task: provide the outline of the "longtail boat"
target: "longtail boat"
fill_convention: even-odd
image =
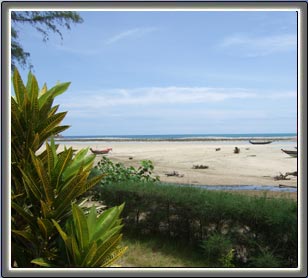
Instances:
[[[93,150],[91,147],[90,150],[93,154],[108,154],[112,149],[113,148],[109,148],[102,150]]]
[[[297,149],[296,151],[292,150],[286,150],[282,149],[280,150],[287,154],[291,156],[292,157],[297,157]]]
[[[252,144],[269,144],[273,142],[270,140],[250,140],[248,141]]]

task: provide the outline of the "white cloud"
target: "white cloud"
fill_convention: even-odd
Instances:
[[[113,36],[110,38],[102,41],[98,41],[98,43],[96,44],[91,44],[90,42],[86,40],[82,42],[82,44],[67,46],[63,46],[65,45],[61,42],[62,43],[56,43],[50,44],[49,48],[50,47],[56,48],[57,50],[67,52],[72,54],[81,55],[92,56],[100,54],[103,50],[102,45],[103,44],[107,45],[112,44],[124,39],[131,38],[137,38],[157,30],[159,29],[152,27],[148,27],[150,28],[139,28],[131,29]]]
[[[276,35],[264,37],[252,37],[241,35],[235,35],[225,38],[220,45],[221,47],[226,48],[235,48],[240,51],[247,56],[265,56],[273,53],[290,51],[291,50],[296,50],[297,44],[297,36],[292,34],[286,34],[284,35]]]
[[[124,39],[132,37],[139,37],[155,31],[157,30],[157,28],[149,27],[147,28],[137,28],[128,30],[115,35],[105,41],[106,44],[112,44]]]
[[[81,92],[77,95],[71,96],[67,95],[66,100],[63,106],[65,109],[69,108],[95,109],[122,106],[146,106],[166,104],[166,105],[189,104],[222,102],[227,100],[254,99],[264,100],[288,98],[292,99],[296,99],[296,92],[292,92],[288,91],[284,92],[278,92],[256,91],[251,89],[239,88],[220,88],[198,87],[151,87],[149,88],[121,89],[101,90],[97,91]]]

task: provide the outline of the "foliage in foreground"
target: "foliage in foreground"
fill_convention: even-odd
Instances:
[[[86,212],[78,208],[82,203],[76,199],[100,181],[104,175],[91,175],[94,160],[94,156],[87,156],[87,149],[79,151],[75,156],[71,147],[59,153],[53,139],[49,145],[47,139],[68,128],[68,126],[59,126],[67,112],[57,113],[58,106],[53,106],[54,98],[64,92],[68,87],[70,83],[61,83],[48,90],[45,85],[40,92],[36,78],[29,72],[26,87],[16,69],[13,76],[15,96],[11,96],[11,192],[12,266],[24,267],[43,266],[83,266],[93,262],[89,258],[96,258],[98,253],[104,251],[104,260],[97,260],[97,267],[101,261],[103,266],[109,265],[113,261],[105,258],[117,257],[125,249],[118,249],[118,244],[121,238],[120,232],[121,228],[119,215],[123,207],[116,207],[112,210],[106,212],[95,222],[96,217],[93,208],[87,218],[90,222],[88,226],[83,225]],[[95,237],[85,245],[85,241],[90,231],[95,231]],[[80,261],[77,257],[88,253],[86,262]],[[39,152],[44,143],[46,144],[44,150]],[[69,227],[65,236],[64,227]],[[61,236],[65,244],[61,243]]]
[[[145,182],[141,183],[116,183],[112,185],[100,185],[100,199],[110,206],[125,201],[125,208],[123,212],[125,229],[141,235],[160,235],[192,245],[201,251],[206,261],[214,263],[212,258],[216,257],[216,266],[259,267],[267,260],[263,259],[270,254],[273,259],[273,267],[297,267],[297,248],[298,244],[297,233],[297,204],[293,200],[285,199],[269,199],[265,197],[252,197],[229,193],[212,191],[189,187],[185,187],[155,183]],[[264,267],[268,267],[267,263]]]

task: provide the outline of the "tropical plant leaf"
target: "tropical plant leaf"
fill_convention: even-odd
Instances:
[[[68,239],[68,237],[66,233],[65,233],[57,222],[57,220],[56,222],[53,218],[52,221],[52,222],[58,231],[61,237],[65,243],[65,245]]]
[[[50,89],[51,90],[46,91],[47,87],[40,95],[39,100],[39,104],[40,108],[44,105],[45,105],[48,100],[48,98],[52,98],[52,99],[61,94],[67,90],[70,84],[70,82],[65,82],[67,83],[61,83],[57,85]]]
[[[31,243],[35,245],[35,244],[37,240],[35,236],[30,232],[26,231],[16,230],[12,229],[12,231],[13,233],[18,235],[22,237]]]
[[[48,114],[48,118],[49,117],[55,114],[57,111],[59,107],[59,105],[55,105],[55,106],[51,108]]]
[[[31,262],[31,263],[44,267],[55,267],[55,265],[51,264],[48,259],[44,258],[35,258],[37,259],[33,259]]]
[[[97,249],[97,253],[95,257],[92,262],[91,267],[100,266],[105,263],[108,258],[113,251],[116,250],[116,249],[122,238],[122,235],[120,234],[111,238],[107,241],[106,242],[102,242],[98,245]]]
[[[101,234],[96,240],[100,241],[101,242],[105,242],[107,241],[115,235],[118,234],[123,227],[123,225],[118,225],[114,227]]]
[[[41,195],[43,195],[39,188],[38,186],[37,188],[36,182],[29,176],[28,175],[24,170],[19,167],[19,169],[22,174],[24,180],[24,184],[27,186],[36,198],[36,199],[40,201],[43,196]]]
[[[53,227],[52,222],[49,221],[51,220],[38,218],[37,221],[39,227],[41,232],[44,236],[45,240],[49,240],[47,239],[51,236],[53,229]]]
[[[34,155],[32,151],[30,153],[31,155],[33,164],[40,179],[41,184],[42,184],[47,202],[50,204],[52,203],[54,198],[53,193],[53,189],[50,183],[50,177],[46,171],[44,167],[42,162]]]
[[[34,101],[38,99],[39,87],[36,79],[34,75],[30,72],[28,74],[28,79],[26,87],[29,97],[30,100],[33,105],[34,103]]]
[[[51,88],[48,92],[48,93],[52,94],[53,97],[55,97],[61,94],[67,90],[71,83],[72,82],[62,82],[64,83],[60,83]]]
[[[100,238],[101,234],[107,231],[107,229],[110,229],[114,227],[114,225],[118,219],[119,216],[123,209],[124,205],[123,203],[121,206],[111,208],[102,213],[102,214],[98,219],[98,224],[95,232],[90,240],[96,240]]]
[[[92,234],[94,233],[96,228],[97,214],[95,206],[93,205],[90,210],[88,215],[87,216],[87,222],[89,233],[89,239],[92,238]]]
[[[17,69],[15,68],[13,75],[13,85],[16,98],[18,104],[22,105],[24,100],[24,97],[27,93],[26,88],[24,85],[19,73]]]
[[[65,169],[69,164],[70,163],[72,158],[73,152],[72,148],[69,148],[67,151],[63,152],[58,156],[57,163],[54,171],[57,175],[57,179],[56,188],[57,190],[61,190],[60,183],[61,178],[62,180],[62,174]]]
[[[40,132],[42,137],[54,134],[53,129],[59,125],[64,118],[66,116],[67,112],[60,112],[62,113],[55,114],[48,118],[46,122],[44,122],[44,127]]]
[[[92,243],[88,251],[84,257],[84,259],[81,263],[82,268],[83,267],[86,267],[90,265],[91,262],[95,256],[96,254],[97,256],[97,244],[96,242],[92,242]]]
[[[47,205],[46,202],[45,202],[42,200],[40,200],[41,207],[42,213],[44,218],[48,218],[49,217],[51,213],[50,206]]]
[[[101,266],[101,267],[105,267],[109,266],[120,257],[124,255],[124,254],[128,248],[129,247],[122,247],[124,248],[120,248],[116,250],[109,256],[108,257],[105,261]]]
[[[12,209],[14,209],[19,215],[20,216],[22,217],[27,224],[31,225],[33,222],[33,216],[29,214],[26,210],[15,202],[13,201],[11,201],[11,205]]]
[[[78,241],[80,244],[81,252],[85,252],[84,251],[87,247],[89,243],[89,234],[86,217],[85,216],[79,206],[75,204],[73,204],[72,207],[73,216],[73,220],[75,225],[76,233]]]

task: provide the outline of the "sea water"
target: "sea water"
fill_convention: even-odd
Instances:
[[[55,140],[62,141],[105,141],[103,140],[112,141],[112,140],[119,141],[181,141],[206,141],[227,140],[225,141],[234,140],[245,140],[256,139],[279,140],[296,140],[297,133],[260,133],[256,134],[171,134],[149,135],[100,135],[102,136],[94,135],[96,136],[90,135],[66,136],[59,137]]]

